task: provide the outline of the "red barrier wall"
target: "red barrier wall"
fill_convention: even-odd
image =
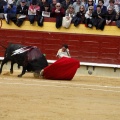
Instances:
[[[2,29],[1,31],[0,29],[0,42],[6,46],[10,43],[19,43],[25,45],[34,45],[39,47],[42,51],[42,52],[46,54],[47,58],[48,59],[55,60],[57,51],[61,46],[64,42],[65,43],[69,45],[70,52],[73,58],[76,58],[83,62],[93,62],[100,63],[119,64],[120,62],[120,36],[113,36],[95,35],[76,34],[61,33],[39,32],[28,31],[12,30],[6,30]],[[3,56],[5,50],[1,47],[0,48],[0,56]]]

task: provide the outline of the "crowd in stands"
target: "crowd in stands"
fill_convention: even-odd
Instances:
[[[19,27],[21,26],[26,18],[27,17],[30,22],[30,24],[33,24],[36,19],[38,26],[43,26],[44,18],[45,17],[52,17],[56,18],[56,28],[60,28],[63,23],[65,27],[67,23],[67,29],[72,22],[76,28],[79,24],[84,23],[86,27],[92,28],[94,26],[97,28],[95,29],[99,29],[103,30],[105,25],[107,24],[108,26],[113,21],[117,21],[117,26],[120,27],[120,0],[86,0],[88,1],[84,0],[0,0],[0,17],[6,18],[5,19],[8,25],[9,24],[11,20],[16,25]]]

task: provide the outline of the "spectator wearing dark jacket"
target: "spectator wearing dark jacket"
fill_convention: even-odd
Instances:
[[[81,5],[78,12],[77,13],[75,17],[73,17],[72,21],[75,27],[76,25],[76,27],[81,23],[85,23],[85,6],[83,5]]]
[[[52,9],[56,6],[57,0],[52,0],[52,3],[50,3],[50,10],[52,13]]]
[[[68,7],[71,3],[71,1],[69,0],[65,0],[61,3],[62,5],[62,6],[66,11],[68,8]]]
[[[76,17],[80,18],[80,22],[83,23],[85,23],[85,13],[86,11],[84,5],[81,5],[80,8],[79,12],[77,12]]]
[[[111,23],[113,21],[115,21],[116,15],[116,13],[113,7],[110,6],[110,8],[109,6],[105,16],[106,22],[107,25]]]
[[[97,9],[93,12],[92,17],[93,21],[93,25],[97,28],[95,29],[99,29],[103,30],[105,25],[105,18],[104,20],[105,16],[105,14],[106,13],[102,12],[101,7],[100,5],[97,5]]]
[[[44,18],[45,17],[50,17],[51,13],[50,12],[50,6],[47,2],[41,6],[40,9],[40,14],[38,16],[38,21],[37,19],[38,26],[42,26],[41,27],[43,26]]]
[[[3,1],[5,0],[0,0],[0,13],[4,13],[4,11],[3,6],[7,5],[7,2]]]
[[[102,6],[101,7],[101,11],[102,13],[106,13],[107,12],[107,8],[104,4],[104,1],[103,0],[99,0],[98,3],[98,5]]]
[[[28,6],[26,4],[26,0],[21,0],[20,5],[17,6],[17,13],[19,16],[17,20],[16,25],[20,27],[23,23],[28,13]]]

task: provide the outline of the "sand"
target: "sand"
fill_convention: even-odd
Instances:
[[[10,74],[9,71],[3,71],[2,75],[0,75],[0,120],[120,120],[120,79],[116,78],[112,78],[98,77],[90,75],[87,76],[76,74],[72,81],[46,80],[41,78],[37,79],[33,77],[33,73],[26,73],[22,78],[18,78],[17,76],[20,72],[21,71],[17,70],[13,73],[15,74]]]

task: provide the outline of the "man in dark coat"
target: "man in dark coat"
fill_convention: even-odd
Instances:
[[[69,5],[72,4],[70,0],[66,0],[61,3],[63,8],[66,10],[67,10]]]
[[[20,5],[17,6],[17,14],[19,14],[19,16],[17,20],[16,25],[20,27],[24,21],[28,12],[28,6],[26,4],[26,0],[21,0]]]
[[[3,6],[7,4],[4,0],[0,0],[0,13],[4,13],[4,11]]]
[[[99,0],[98,3],[98,5],[102,6],[101,7],[101,11],[102,13],[106,13],[107,12],[107,8],[108,7],[104,6],[104,1],[103,0]]]
[[[102,12],[101,7],[100,5],[97,5],[97,10],[94,11],[92,15],[93,23],[96,28],[96,29],[100,29],[103,30],[105,25],[105,21],[104,16],[105,18],[105,14],[106,13]]]
[[[106,22],[107,25],[111,23],[113,21],[115,21],[116,15],[116,13],[113,7],[110,6],[107,11],[105,16]]]

